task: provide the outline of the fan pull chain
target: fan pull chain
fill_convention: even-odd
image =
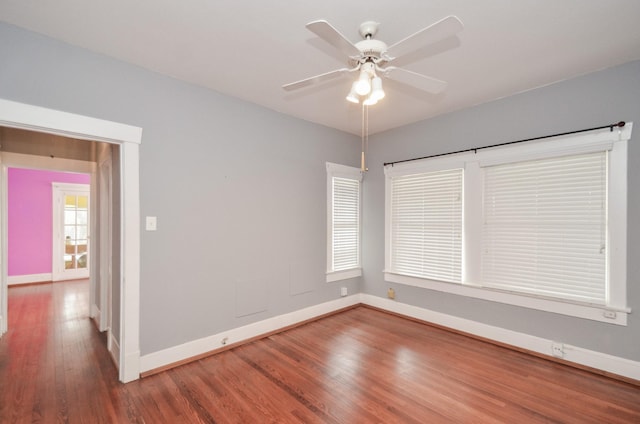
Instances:
[[[361,136],[361,172],[365,172],[366,171],[365,162],[365,110],[366,106],[362,103],[362,115]]]
[[[362,111],[361,146],[361,172],[366,172],[369,170],[366,166],[365,156],[368,151],[368,140],[369,136],[368,134],[369,130],[369,126],[368,107],[363,102],[362,107]]]
[[[365,156],[368,154],[369,134],[369,108],[368,104],[365,108],[366,121],[365,140],[365,144],[364,148]],[[368,167],[366,165],[365,168],[365,172],[368,171]]]

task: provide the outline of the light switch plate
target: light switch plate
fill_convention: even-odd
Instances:
[[[156,231],[157,229],[157,217],[153,216],[147,216],[146,219],[146,230],[149,231]]]

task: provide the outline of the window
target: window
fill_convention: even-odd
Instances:
[[[392,180],[392,191],[391,268],[401,274],[452,282],[461,282],[462,202],[462,168],[442,171],[401,176]]]
[[[484,171],[484,181],[482,251],[482,281],[489,287],[606,305],[606,151],[583,155],[575,155],[487,167]]]
[[[632,126],[628,124],[620,130],[599,130],[581,134],[399,164],[385,167],[386,189],[385,279],[389,281],[584,318],[624,325],[629,311],[626,305],[626,154]]]
[[[356,277],[361,275],[360,250],[360,242],[361,234],[360,221],[361,173],[359,169],[327,162],[327,221],[328,225],[327,250],[327,282]]]

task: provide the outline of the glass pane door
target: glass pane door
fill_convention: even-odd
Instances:
[[[66,194],[64,198],[64,266],[65,270],[86,269],[88,266],[88,216],[89,212],[88,207],[88,196],[84,195],[74,195]]]
[[[90,231],[91,227],[90,216],[91,201],[90,196],[90,186],[85,184],[53,183],[53,259],[52,263],[53,281],[87,278],[90,276],[90,244],[91,236]]]

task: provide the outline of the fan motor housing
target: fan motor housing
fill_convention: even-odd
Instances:
[[[361,58],[355,58],[357,62],[363,63],[369,60],[373,60],[374,62],[379,63],[387,49],[387,44],[381,41],[371,39],[367,39],[359,42],[354,45],[361,51]]]

